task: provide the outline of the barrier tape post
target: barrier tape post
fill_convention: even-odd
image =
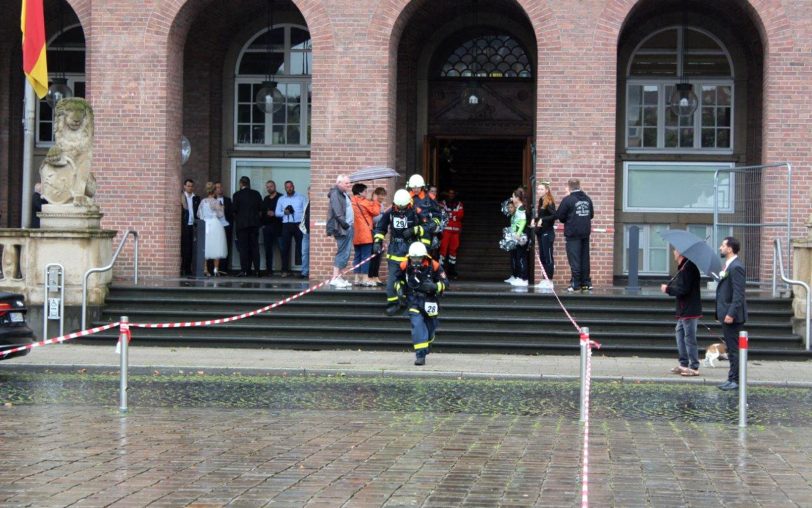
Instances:
[[[587,360],[587,356],[589,353],[590,344],[588,327],[582,327],[580,331],[580,413],[579,422],[584,423],[586,416],[586,410],[585,406],[586,398],[586,392]]]
[[[747,395],[746,391],[747,381],[748,337],[748,331],[740,331],[738,341],[739,339],[739,427],[743,428],[747,426]]]
[[[119,409],[122,414],[128,412],[127,398],[128,378],[128,345],[130,338],[129,321],[127,316],[121,316],[120,321],[119,343],[120,347],[120,405]]]

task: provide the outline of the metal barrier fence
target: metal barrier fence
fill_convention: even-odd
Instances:
[[[789,161],[769,164],[718,168],[714,175],[714,192],[712,245],[715,249],[727,235],[736,237],[741,243],[740,257],[745,265],[748,283],[768,283],[772,267],[772,239],[786,238],[788,266],[792,267],[790,245],[792,229],[792,168]]]

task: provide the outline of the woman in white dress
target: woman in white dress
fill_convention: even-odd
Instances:
[[[219,276],[219,261],[227,257],[227,247],[224,226],[229,224],[224,217],[224,212],[223,207],[219,202],[215,196],[215,185],[211,182],[207,182],[206,187],[206,191],[207,197],[201,201],[198,210],[198,218],[205,221],[205,241],[204,256],[206,260],[213,260],[214,272],[214,276]],[[206,276],[211,276],[206,267],[204,264],[204,272]]]

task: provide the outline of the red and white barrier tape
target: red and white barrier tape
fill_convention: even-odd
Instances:
[[[338,276],[327,279],[296,294],[264,307],[248,312],[237,315],[221,318],[199,321],[167,323],[129,323],[130,327],[155,329],[178,328],[198,327],[222,324],[231,322],[255,316],[286,304],[318,289],[358,267],[366,263],[379,254],[373,254],[357,264],[348,268],[341,272]]]
[[[568,311],[558,295],[554,288],[551,290],[553,295],[557,300],[559,305],[566,316],[574,326],[576,330],[580,332],[581,328],[580,327],[573,317]],[[536,261],[537,261],[544,279],[549,281],[551,280],[547,274],[541,262],[540,255],[540,250],[541,246],[536,242],[536,248],[534,249]]]
[[[3,351],[0,351],[0,358],[10,354],[27,350],[42,346],[57,343],[61,343],[73,339],[86,336],[104,331],[119,326],[120,322],[117,322],[85,330],[80,331],[46,340]]]
[[[606,228],[602,228],[594,227],[590,229],[592,233],[614,233],[614,228],[610,227]],[[557,223],[553,226],[555,230],[562,231],[564,228],[564,224],[560,223]]]
[[[591,381],[591,372],[592,342],[587,334],[581,333],[581,340],[589,342],[589,347],[587,347],[586,369],[585,376],[584,407],[583,449],[582,450],[582,475],[581,498],[581,508],[588,508],[589,449],[589,408]]]

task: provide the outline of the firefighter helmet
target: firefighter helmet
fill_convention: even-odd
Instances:
[[[425,186],[424,180],[422,176],[418,174],[413,174],[409,179],[407,183],[406,187],[410,189],[417,189],[421,188]]]
[[[426,247],[422,242],[415,242],[410,245],[408,252],[408,257],[413,258],[423,258],[428,255]]]
[[[411,202],[411,196],[408,191],[404,189],[399,189],[395,194],[393,200],[394,205],[399,206],[397,207],[403,208],[407,207]]]

